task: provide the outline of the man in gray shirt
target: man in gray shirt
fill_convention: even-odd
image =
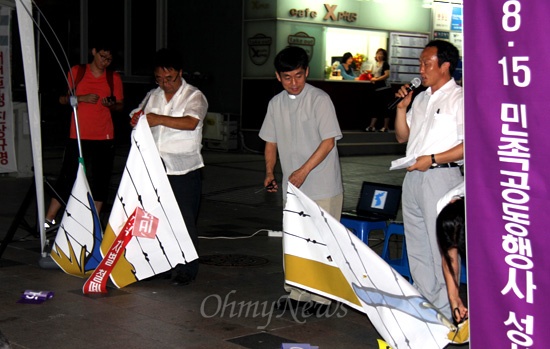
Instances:
[[[269,192],[275,192],[279,189],[273,173],[277,158],[278,151],[283,173],[283,198],[286,203],[287,182],[292,183],[336,219],[340,219],[343,202],[343,190],[340,166],[336,143],[342,136],[333,104],[329,96],[323,91],[306,83],[309,72],[307,53],[300,47],[287,47],[278,53],[275,59],[276,76],[285,89],[269,102],[267,113],[260,131],[259,135],[266,143],[265,150],[266,172],[264,183]],[[285,285],[285,289],[290,293],[290,299],[297,302],[306,302],[313,301],[315,310],[326,308],[330,301],[322,297],[310,294],[302,290]],[[300,306],[304,303],[294,303]]]

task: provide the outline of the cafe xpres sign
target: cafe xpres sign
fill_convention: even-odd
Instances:
[[[337,5],[324,4],[326,12],[323,18],[324,21],[332,21],[336,22],[340,21],[353,22],[357,22],[357,13],[353,12],[341,11],[337,11]],[[289,15],[294,18],[309,18],[314,19],[318,17],[318,12],[314,10],[308,8],[302,9],[298,9],[294,8],[289,10]]]
[[[252,37],[247,40],[248,45],[248,49],[250,60],[256,65],[261,65],[265,64],[270,54],[270,50],[272,42],[272,38],[260,33],[258,33]]]
[[[357,19],[357,13],[349,12],[345,11],[341,12],[336,12],[337,5],[334,5],[324,4],[324,6],[327,11],[326,16],[322,19],[326,20],[339,21],[341,20],[349,22],[355,22]]]

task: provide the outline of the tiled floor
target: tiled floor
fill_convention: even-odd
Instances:
[[[282,227],[281,198],[262,190],[264,163],[261,154],[227,153],[204,151],[206,166],[203,172],[203,199],[199,221],[201,238],[199,254],[208,257],[208,263],[201,263],[198,279],[188,286],[172,286],[169,280],[158,279],[136,283],[122,289],[110,288],[107,296],[86,296],[81,293],[84,280],[67,275],[58,269],[39,268],[39,240],[30,232],[20,228],[0,259],[0,329],[10,341],[13,348],[279,348],[283,342],[308,343],[324,348],[358,348],[377,349],[379,336],[365,315],[340,305],[333,305],[331,312],[321,317],[304,317],[302,313],[276,310],[273,306],[284,293],[281,253],[281,239],[267,236],[266,230],[280,231]],[[362,180],[401,184],[403,171],[388,172],[389,162],[398,156],[342,157],[345,192],[345,209],[352,209],[356,203]],[[4,237],[31,181],[3,176],[0,180],[0,240]],[[24,290],[45,290],[55,292],[54,297],[41,304],[22,304],[17,302]],[[45,155],[45,175],[54,177],[60,161],[59,151],[54,149]],[[232,264],[257,264],[249,266],[229,265],[215,260],[220,255],[245,255]],[[118,175],[114,176],[112,187],[115,192],[125,154],[122,149],[117,159]],[[26,214],[27,222],[34,223],[34,210],[30,208]]]

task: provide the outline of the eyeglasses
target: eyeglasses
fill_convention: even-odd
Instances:
[[[106,55],[101,55],[103,54],[99,53],[98,54],[103,61],[108,62],[112,62],[113,58]]]
[[[156,77],[155,79],[156,83],[160,85],[160,84],[173,83],[178,79],[180,74],[179,73],[174,77],[173,78],[169,76],[167,77]]]

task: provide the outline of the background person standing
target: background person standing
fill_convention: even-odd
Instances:
[[[82,150],[88,177],[97,212],[100,213],[103,203],[107,199],[115,152],[114,136],[114,129],[111,111],[120,111],[123,107],[123,86],[119,73],[106,71],[113,59],[112,49],[108,44],[100,43],[92,47],[92,60],[90,64],[73,66],[68,76],[69,86],[72,89],[76,83],[75,95],[78,102],[77,110]],[[79,154],[75,121],[73,114],[71,118],[70,136],[65,149],[61,171],[54,187],[57,193],[66,203],[77,175]],[[52,198],[46,214],[46,230],[54,226],[56,216],[62,205],[56,198]],[[69,104],[69,95],[58,98],[61,104]]]
[[[392,98],[391,86],[389,82],[390,74],[390,66],[387,60],[388,58],[386,49],[379,48],[376,53],[375,59],[376,61],[373,68],[373,77],[370,81],[374,84],[375,94],[374,117],[372,118],[369,127],[365,130],[368,132],[372,132],[376,131],[376,125],[378,117],[384,117],[384,126],[378,131],[383,132],[388,132],[389,130],[390,112],[387,107]]]

